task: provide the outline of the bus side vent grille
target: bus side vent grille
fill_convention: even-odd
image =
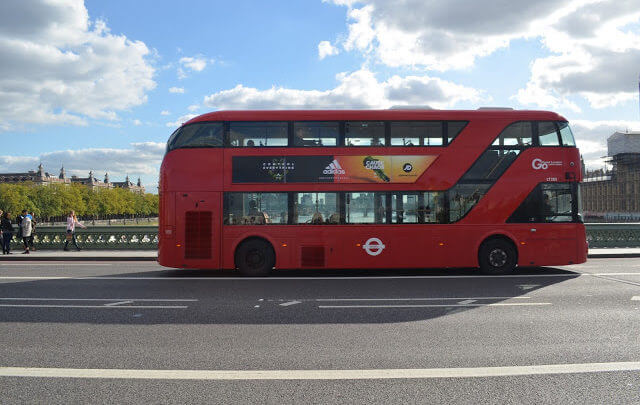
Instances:
[[[306,267],[325,267],[325,248],[322,246],[307,246],[305,247],[301,247],[301,266]]]
[[[211,259],[212,232],[212,212],[208,211],[187,211],[185,221],[185,259]]]

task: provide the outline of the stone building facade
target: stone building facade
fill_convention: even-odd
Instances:
[[[100,180],[95,177],[93,171],[89,172],[88,177],[67,176],[64,167],[61,168],[58,176],[56,176],[44,171],[44,167],[41,163],[35,172],[33,170],[23,173],[0,173],[0,183],[12,183],[31,182],[37,185],[62,184],[70,184],[75,183],[84,185],[94,190],[99,189],[122,188],[134,192],[142,194],[146,191],[142,185],[139,177],[137,183],[130,182],[128,174],[124,182],[111,182],[107,172],[103,181]]]
[[[640,132],[616,132],[608,138],[608,157],[612,170],[606,170],[602,169],[585,173],[584,181],[581,187],[583,210],[586,217],[601,218],[605,220],[627,220],[636,221],[640,220]]]

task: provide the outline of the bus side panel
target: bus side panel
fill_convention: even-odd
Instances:
[[[586,251],[584,255],[579,254],[579,250],[586,244],[576,237],[584,227],[584,224],[568,223],[533,223],[526,226],[529,228],[529,236],[526,242],[528,255],[527,262],[522,265],[546,266],[576,264],[586,261]]]
[[[240,242],[249,237],[260,237],[269,241],[274,247],[276,254],[276,269],[295,268],[426,268],[453,267],[472,267],[477,265],[476,239],[483,233],[479,227],[470,227],[466,229],[441,225],[408,225],[365,226],[341,225],[322,226],[266,226],[262,227],[226,226],[223,232],[223,268],[234,268],[234,252]]]
[[[220,259],[221,246],[220,229],[221,193],[215,192],[188,192],[184,193],[175,193],[175,211],[176,225],[173,255],[173,261],[178,263],[180,268],[201,268],[216,269],[220,267]]]
[[[163,266],[168,267],[180,267],[180,261],[175,251],[176,226],[175,219],[175,206],[174,201],[175,197],[175,193],[171,192],[161,192],[159,199],[159,216],[158,239],[158,263]]]

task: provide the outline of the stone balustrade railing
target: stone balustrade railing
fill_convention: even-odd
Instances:
[[[93,250],[153,250],[157,249],[158,238],[157,234],[158,226],[98,226],[77,230],[76,237],[79,246],[84,249]],[[624,224],[620,223],[612,224],[600,224],[592,223],[587,225],[587,239],[591,248],[640,247],[640,224]],[[34,239],[35,249],[61,249],[65,241],[65,227],[38,227]],[[12,248],[18,250],[22,247],[21,241],[14,236],[12,243]]]

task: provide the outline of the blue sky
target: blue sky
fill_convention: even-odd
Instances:
[[[559,112],[570,120],[588,165],[595,169],[606,152],[606,138],[617,130],[639,130],[638,77],[640,70],[640,2],[623,0],[554,0],[493,2],[489,4],[472,0],[453,0],[445,3],[408,0],[191,1],[178,3],[158,0],[110,1],[4,0],[0,6],[0,87],[0,172],[34,169],[42,161],[47,171],[57,173],[63,163],[68,173],[84,176],[92,169],[100,179],[107,170],[112,180],[139,176],[150,191],[154,190],[165,141],[178,124],[197,114],[222,109],[283,108],[387,108],[393,105],[426,105],[449,109],[473,109],[483,106],[506,106],[522,109],[547,109]]]

